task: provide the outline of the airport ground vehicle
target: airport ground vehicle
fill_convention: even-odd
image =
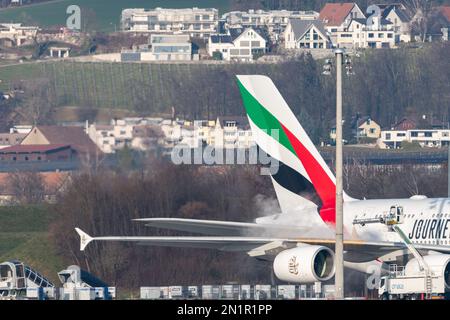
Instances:
[[[399,266],[396,264],[390,264],[388,274],[380,278],[379,288],[378,292],[380,299],[384,300],[403,299],[421,299],[444,298],[450,294],[450,258],[448,255],[434,254],[429,254],[424,256],[418,251],[410,240],[398,226],[404,222],[404,211],[402,206],[393,205],[387,214],[381,215],[375,219],[355,219],[352,224],[358,224],[363,226],[367,224],[378,223],[385,224],[391,232],[396,232],[414,258],[409,260],[406,266]]]
[[[378,292],[380,299],[385,300],[391,300],[406,299],[415,300],[428,298],[431,299],[441,299],[445,298],[450,299],[449,295],[450,291],[446,283],[445,274],[433,275],[427,279],[424,273],[415,273],[411,271],[408,272],[407,267],[404,267],[393,264],[390,271],[389,275],[382,277],[380,281],[380,286]],[[427,296],[430,291],[432,295]]]

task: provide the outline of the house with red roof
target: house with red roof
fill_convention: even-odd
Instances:
[[[386,19],[382,14],[382,10],[380,8],[380,15],[377,16],[371,13],[366,16],[356,3],[328,3],[324,6],[319,15],[319,19],[325,24],[325,27],[329,34],[334,47],[343,48],[390,48],[395,47],[396,43],[394,24]]]
[[[362,19],[367,18],[363,12],[356,3],[327,3],[322,9],[319,14],[319,19],[324,23],[327,30],[332,33],[337,31],[342,30],[347,27],[350,23],[352,19]]]

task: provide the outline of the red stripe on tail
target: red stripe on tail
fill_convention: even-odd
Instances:
[[[335,213],[336,199],[335,195],[336,191],[336,186],[326,172],[309,151],[284,125],[280,123],[283,129],[295,151],[297,156],[302,163],[308,175],[322,202],[322,207],[320,210],[320,215],[324,222],[335,224]]]

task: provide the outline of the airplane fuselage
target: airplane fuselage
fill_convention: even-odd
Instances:
[[[428,245],[450,245],[450,198],[433,198],[417,197],[419,198],[400,199],[355,200],[344,203],[344,223],[346,231],[363,240],[394,241],[398,239],[396,234],[389,231],[387,225],[381,224],[353,225],[354,219],[370,219],[378,218],[383,215],[387,214],[391,206],[402,206],[404,213],[404,222],[398,226],[408,237],[412,243]]]

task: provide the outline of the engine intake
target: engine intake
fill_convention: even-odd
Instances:
[[[305,245],[307,246],[298,247],[282,251],[276,256],[273,264],[274,272],[277,278],[283,281],[297,283],[313,283],[319,281],[325,281],[331,279],[334,275],[335,271],[334,262],[334,253],[328,247],[321,246]]]

